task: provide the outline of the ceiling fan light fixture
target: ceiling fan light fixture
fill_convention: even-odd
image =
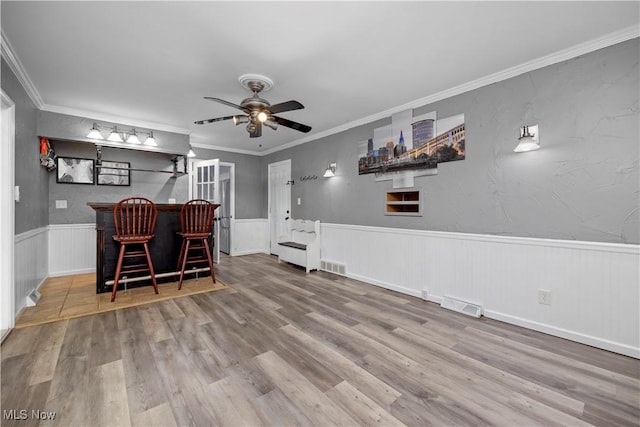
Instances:
[[[267,121],[268,117],[268,116],[264,111],[260,111],[257,115],[257,118],[260,122],[264,123]]]
[[[248,123],[249,121],[249,117],[247,116],[233,116],[233,122],[236,126],[240,124]]]
[[[274,130],[277,130],[278,126],[278,123],[272,120],[267,120],[263,122],[264,125]]]

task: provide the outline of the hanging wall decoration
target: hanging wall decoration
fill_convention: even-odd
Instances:
[[[57,174],[56,179],[57,183],[86,184],[94,185],[94,160],[90,159],[63,157],[57,157]]]
[[[55,170],[57,166],[56,163],[57,156],[56,156],[54,151],[51,147],[49,140],[47,138],[41,137],[40,140],[40,160],[41,166],[46,168],[49,172]]]
[[[116,162],[103,160],[98,168],[97,179],[97,185],[128,186],[130,185],[130,162]]]
[[[437,164],[444,162],[461,160],[465,159],[465,137],[464,114],[457,115],[437,120],[436,111],[413,118],[411,109],[397,114],[392,117],[392,124],[381,128],[374,129],[374,136],[367,141],[360,144],[360,153],[358,167],[359,175],[370,174],[376,174],[376,180],[394,179],[394,184],[398,179],[423,175],[437,175]]]

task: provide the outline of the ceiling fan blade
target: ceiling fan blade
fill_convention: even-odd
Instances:
[[[293,100],[288,101],[284,102],[278,104],[272,105],[266,109],[271,113],[275,114],[283,112],[301,109],[304,109],[304,106],[300,102]]]
[[[196,121],[193,123],[197,124],[201,124],[210,123],[227,120],[232,119],[233,119],[234,116],[227,116],[223,117],[215,118],[204,120]]]
[[[312,128],[309,126],[276,116],[271,116],[271,118],[279,124],[286,127],[305,133],[306,133],[310,132]]]
[[[254,132],[250,132],[249,134],[250,138],[254,138],[259,137],[262,135],[262,123],[258,122],[256,124],[256,128]]]
[[[236,108],[246,113],[249,113],[249,110],[241,106],[225,100],[219,98],[211,97],[204,97],[204,99],[206,99],[220,103],[231,107]]]

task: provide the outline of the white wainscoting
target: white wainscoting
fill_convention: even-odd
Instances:
[[[47,276],[48,272],[48,227],[41,227],[14,236],[14,257],[15,269],[14,273],[15,283],[14,304],[16,318],[21,310],[26,306],[26,297],[43,283]]]
[[[235,222],[234,236],[232,238],[232,256],[237,256],[258,253],[269,253],[269,235],[268,220],[264,218],[259,218],[255,219],[236,219]]]
[[[445,295],[481,305],[485,316],[630,356],[640,359],[640,278],[639,274],[640,246],[630,245],[425,231],[322,223],[322,260],[346,265],[346,276],[439,303]],[[551,305],[538,304],[538,289],[551,290]]]
[[[53,277],[94,272],[96,268],[96,235],[95,224],[91,223],[87,224],[49,224],[49,276]]]

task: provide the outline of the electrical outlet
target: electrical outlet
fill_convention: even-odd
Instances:
[[[538,292],[538,300],[539,304],[547,305],[551,305],[551,291],[549,290],[543,289],[539,289]]]

